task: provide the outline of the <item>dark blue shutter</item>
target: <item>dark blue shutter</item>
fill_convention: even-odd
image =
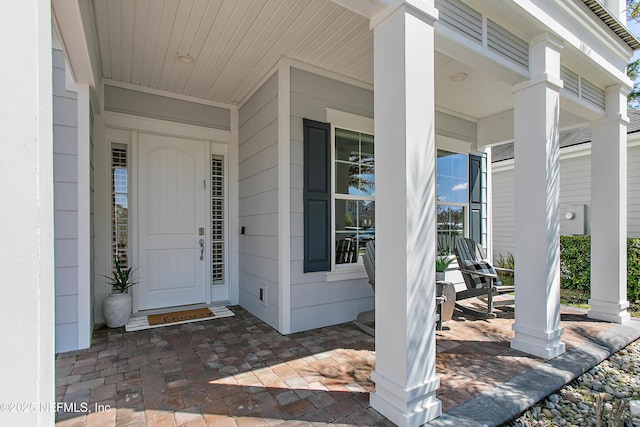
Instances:
[[[469,238],[478,243],[482,243],[482,160],[483,160],[482,156],[470,155],[469,158]]]
[[[330,247],[330,218],[331,213],[330,180],[330,155],[331,133],[329,124],[310,120],[303,118],[304,140],[304,189],[303,193],[304,205],[304,272],[327,271],[331,268]]]

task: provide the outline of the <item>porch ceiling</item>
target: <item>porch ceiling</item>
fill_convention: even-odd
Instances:
[[[102,78],[228,104],[242,103],[264,76],[284,56],[373,85],[373,36],[368,19],[329,0],[135,0],[93,0],[94,15]],[[511,86],[486,73],[440,53],[436,53],[436,102],[438,106],[473,117],[480,118],[512,108]],[[187,65],[176,60],[178,54],[190,55],[195,61]],[[464,81],[453,81],[451,77],[460,73],[469,75]]]

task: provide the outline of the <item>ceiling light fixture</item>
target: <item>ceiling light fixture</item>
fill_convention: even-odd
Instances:
[[[176,59],[177,61],[182,63],[185,64],[190,64],[194,62],[194,60],[191,56],[183,54],[177,54]]]
[[[455,82],[459,82],[463,81],[468,78],[468,74],[463,72],[458,72],[458,73],[450,75],[449,78],[450,80]]]

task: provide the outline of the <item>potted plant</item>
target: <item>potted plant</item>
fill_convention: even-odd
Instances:
[[[130,318],[132,307],[132,299],[127,290],[139,282],[133,280],[133,271],[132,267],[127,268],[121,264],[117,258],[114,265],[114,269],[111,276],[102,276],[108,279],[108,283],[112,288],[112,292],[103,302],[103,313],[108,327],[115,328],[126,325]]]
[[[439,251],[438,255],[436,257],[436,265],[435,263],[436,271],[436,281],[445,281],[445,273],[450,264],[452,263],[453,259],[449,254],[443,251]]]

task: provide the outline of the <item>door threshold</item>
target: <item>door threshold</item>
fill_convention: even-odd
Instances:
[[[150,315],[170,313],[171,312],[180,311],[191,310],[210,307],[214,306],[225,306],[230,305],[230,301],[217,301],[210,303],[202,303],[186,305],[178,306],[166,307],[154,309],[141,310],[135,313],[132,313],[131,317],[141,317]]]

